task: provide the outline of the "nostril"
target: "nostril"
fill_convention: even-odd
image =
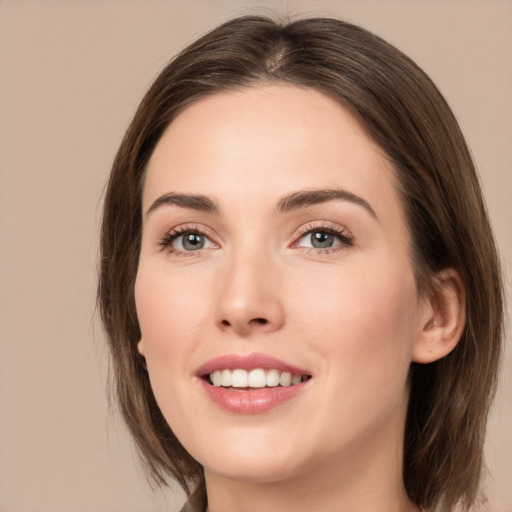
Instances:
[[[244,321],[235,319],[235,321],[231,321],[225,318],[220,321],[220,325],[224,328],[233,328],[238,331],[239,329],[244,330],[252,328],[258,328],[258,326],[267,326],[272,323],[267,319],[262,317],[257,317]]]

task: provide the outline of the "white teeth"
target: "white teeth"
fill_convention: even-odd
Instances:
[[[226,369],[222,371],[222,383],[221,385],[225,387],[228,387],[232,385],[232,375],[231,371]]]
[[[220,371],[214,371],[212,381],[214,386],[221,386],[222,382],[222,376]]]
[[[266,379],[266,385],[269,387],[275,387],[279,385],[280,376],[279,375],[279,371],[274,369],[272,369],[267,372]]]
[[[235,387],[247,387],[248,385],[248,375],[247,371],[240,369],[236,369],[232,371],[232,386]]]
[[[290,386],[292,383],[292,374],[289,372],[283,372],[280,377],[280,385],[283,386]]]
[[[259,368],[248,371],[240,369],[231,370],[227,369],[214,371],[210,375],[210,381],[215,386],[242,388],[248,387],[253,388],[275,387],[279,385],[285,387],[300,384],[303,380],[302,374],[293,374],[290,372],[281,372],[276,369],[266,370]]]
[[[248,377],[248,386],[256,388],[262,388],[266,386],[266,375],[264,369],[254,369],[249,372]]]

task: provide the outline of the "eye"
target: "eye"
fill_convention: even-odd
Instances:
[[[299,245],[311,247],[315,248],[320,249],[330,248],[337,245],[340,245],[340,240],[334,234],[323,231],[314,231],[302,237],[300,241],[299,240]]]
[[[197,228],[190,228],[185,226],[172,229],[170,232],[166,233],[159,243],[161,247],[175,253],[189,253],[198,251],[209,248],[216,247],[216,244],[207,236]]]
[[[208,246],[209,240],[206,236],[200,233],[186,233],[178,236],[173,240],[171,245],[174,249],[186,251],[194,251],[202,249],[206,246]]]
[[[353,245],[353,238],[351,234],[340,228],[318,226],[310,228],[306,226],[303,230],[303,233],[294,245],[295,247],[299,247],[315,249],[321,252],[329,252],[329,250],[334,250]]]

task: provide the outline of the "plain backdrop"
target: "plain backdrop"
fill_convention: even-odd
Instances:
[[[208,29],[230,17],[247,13],[334,16],[366,26],[406,52],[428,72],[444,93],[458,117],[478,165],[508,276],[512,275],[512,2],[507,0],[387,1],[310,0],[256,1],[197,0],[187,1],[46,1],[0,0],[0,479],[0,512],[170,512],[178,510],[184,495],[174,487],[163,492],[151,490],[141,472],[129,438],[114,408],[110,414],[106,396],[108,359],[99,322],[95,316],[96,260],[102,193],[117,146],[145,90],[172,55]],[[491,476],[486,480],[491,502],[486,509],[498,512],[512,511],[512,366],[510,347],[504,359],[500,391],[489,427],[486,455]]]

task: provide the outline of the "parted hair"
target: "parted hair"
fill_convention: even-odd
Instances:
[[[469,510],[479,495],[479,484],[483,467],[483,445],[489,408],[495,392],[503,327],[503,294],[499,260],[474,164],[458,124],[445,99],[427,75],[404,54],[375,35],[355,25],[333,19],[317,18],[284,21],[256,16],[245,16],[228,21],[195,41],[172,60],[154,81],[138,108],[117,153],[106,190],[101,231],[98,302],[111,354],[113,386],[121,411],[151,476],[163,485],[169,476],[177,480],[188,494],[198,487],[198,500],[206,506],[202,466],[187,453],[166,422],[153,395],[144,361],[136,349],[141,336],[134,297],[142,228],[142,194],[146,164],[165,129],[186,107],[210,94],[275,82],[311,88],[328,95],[350,111],[391,162],[412,239],[412,260],[419,292],[428,294],[435,285],[435,274],[446,267],[457,269],[466,289],[466,325],[458,346],[445,358],[427,365],[412,363],[410,370],[411,387],[404,442],[403,478],[409,498],[421,507]]]

